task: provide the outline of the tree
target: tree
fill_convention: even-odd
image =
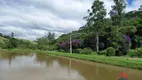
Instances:
[[[142,11],[142,4],[139,9],[139,11]]]
[[[90,33],[91,32],[92,32],[96,34],[96,49],[98,53],[99,51],[99,36],[103,29],[104,25],[103,22],[104,24],[104,19],[106,15],[106,10],[103,5],[105,3],[99,0],[95,0],[93,3],[92,7],[91,5],[91,10],[88,10],[89,14],[90,15],[86,17],[87,23],[87,27]]]
[[[126,6],[125,1],[126,0],[113,0],[114,4],[112,7],[111,5],[112,9],[110,12],[111,13],[109,13],[111,18],[110,18],[112,22],[112,35],[111,33],[112,36],[110,38],[110,43],[111,45],[109,46],[113,46],[116,50],[116,55],[121,55],[127,52],[127,45],[124,39],[123,40],[123,35],[120,31],[119,33],[119,28],[124,27],[124,22],[125,18],[124,20],[125,11],[126,10],[124,10]]]
[[[112,9],[109,14],[110,14],[111,20],[114,22],[112,24],[115,26],[121,27],[122,26],[122,22],[124,15],[125,10],[124,12],[124,10],[126,6],[125,2],[123,1],[125,0],[113,0],[115,4],[116,5],[111,6],[112,8]]]
[[[42,37],[38,38],[37,37],[38,48],[41,49],[47,50],[48,49],[52,46],[51,45],[55,43],[55,33],[53,33],[49,32],[48,34]]]
[[[48,40],[51,41],[55,39],[55,33],[53,33],[49,32],[47,36]]]
[[[11,36],[11,38],[14,38],[14,33],[12,31]]]
[[[130,49],[130,48],[132,44],[131,45],[132,41],[132,40],[130,36],[136,32],[137,31],[136,27],[132,26],[128,26],[124,27],[120,27],[119,29],[119,33],[120,31],[123,35],[124,40],[125,38],[126,43],[128,43],[128,49]]]
[[[1,32],[0,34],[1,38],[3,35]]]
[[[137,31],[136,27],[132,26],[125,26],[127,27],[123,27],[119,28],[119,32],[122,32],[120,33],[125,34],[129,36],[133,34]]]
[[[8,41],[7,47],[11,49],[13,48],[17,48],[17,41],[18,43],[17,39],[13,38],[10,38],[9,43]]]
[[[55,41],[55,33],[53,33],[49,32],[47,36],[48,41],[48,45],[52,45]]]
[[[142,46],[140,46],[142,42],[141,41],[140,39],[142,39],[141,36],[142,38],[142,9],[141,11],[142,7],[142,6],[138,9],[140,10],[134,10],[126,13],[125,16],[125,26],[135,26],[135,27],[137,30],[135,34],[130,35],[132,39],[132,47],[130,47],[134,49],[140,47]]]

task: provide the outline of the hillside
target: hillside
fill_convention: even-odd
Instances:
[[[0,36],[0,43],[4,43],[5,40],[9,40],[8,39]]]
[[[0,38],[0,48],[5,49],[19,48],[26,49],[36,49],[37,47],[37,43],[35,42],[23,39],[16,38],[12,38],[8,36],[1,35]]]

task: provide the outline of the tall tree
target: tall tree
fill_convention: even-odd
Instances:
[[[14,33],[12,31],[11,36],[11,38],[14,38]]]
[[[122,27],[122,22],[124,15],[125,11],[124,10],[126,6],[125,2],[123,1],[125,0],[113,0],[113,1],[115,5],[111,6],[112,8],[112,9],[109,14],[110,14],[111,18],[111,20],[114,22],[112,23],[114,26],[121,27]]]
[[[139,9],[139,11],[142,11],[142,4]]]
[[[47,36],[48,40],[51,41],[55,39],[55,33],[53,33],[49,32]]]
[[[3,35],[1,32],[0,34],[1,38]]]
[[[40,49],[44,49],[45,50],[55,42],[55,33],[53,33],[49,32],[48,34],[42,37],[38,38],[37,37],[38,48]]]
[[[127,51],[127,50],[128,49],[124,50],[125,46],[128,46],[124,44],[126,43],[125,42],[122,36],[123,36],[123,34],[119,32],[119,28],[123,26],[124,26],[124,18],[126,3],[125,5],[125,0],[113,0],[114,4],[112,7],[111,5],[112,9],[109,13],[111,18],[112,24],[112,33],[113,37],[112,35],[110,40],[111,42],[109,43],[113,44],[110,46],[112,46],[116,49],[117,55],[121,55],[123,53]]]
[[[90,15],[86,17],[88,28],[89,32],[92,32],[96,34],[96,49],[98,53],[99,51],[99,36],[103,29],[104,25],[103,22],[104,24],[104,19],[106,15],[106,10],[103,5],[105,3],[99,0],[95,0],[93,3],[92,7],[91,5],[91,10],[88,10],[89,14]]]

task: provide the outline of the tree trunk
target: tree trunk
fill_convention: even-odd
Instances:
[[[73,36],[70,36],[70,52],[72,55],[72,38],[71,37]]]
[[[99,34],[97,32],[96,37],[97,43],[96,44],[97,54],[99,51]]]

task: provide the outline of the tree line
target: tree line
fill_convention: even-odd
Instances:
[[[0,48],[5,49],[16,49],[14,48],[23,49],[34,49],[47,50],[51,50],[55,49],[52,47],[55,42],[56,42],[55,37],[55,33],[53,33],[49,32],[49,33],[42,37],[37,38],[36,40],[32,41],[21,39],[19,39],[14,37],[14,33],[12,32],[11,31],[11,35],[2,35],[4,34],[0,33]]]
[[[142,46],[142,6],[137,10],[130,11],[126,13],[125,12],[126,4],[124,0],[113,0],[114,4],[113,6],[112,4],[112,8],[108,14],[107,14],[106,10],[104,6],[104,2],[99,0],[94,0],[93,5],[92,3],[91,9],[88,10],[88,16],[85,16],[84,18],[87,22],[84,26],[80,27],[81,28],[77,31],[73,31],[72,33],[66,34],[61,35],[57,40],[58,45],[58,49],[62,51],[68,52],[69,50],[69,44],[70,46],[69,39],[70,35],[72,35],[74,34],[72,42],[73,44],[73,52],[78,52],[78,49],[82,49],[86,48],[91,49],[99,54],[103,54],[110,50],[111,51],[113,51],[109,53],[114,53],[113,55],[119,56],[126,55],[133,49],[141,48]],[[74,42],[74,40],[79,41],[78,43]],[[110,17],[108,18],[105,16],[109,15]],[[140,51],[142,50],[140,49],[139,49]],[[78,34],[79,33],[81,34]]]

